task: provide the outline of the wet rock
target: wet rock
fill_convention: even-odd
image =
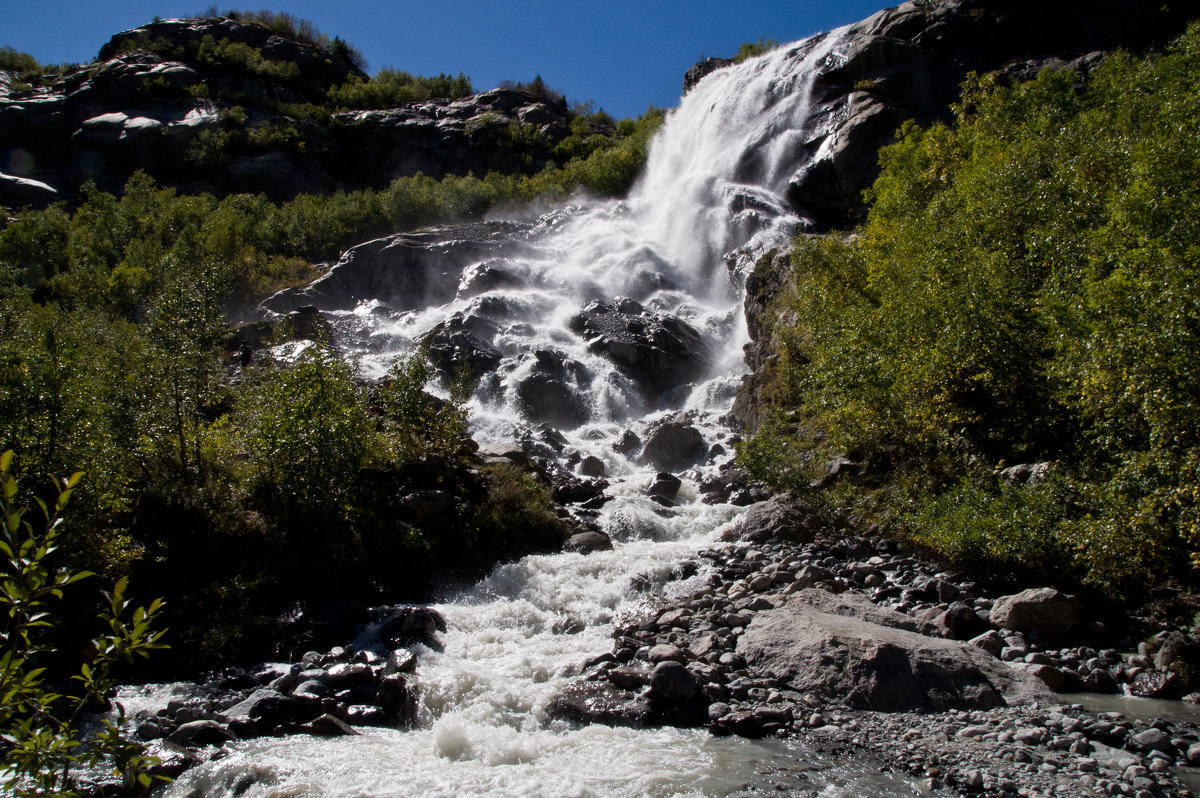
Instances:
[[[600,478],[605,476],[606,472],[604,461],[597,457],[589,455],[583,458],[580,465],[580,473],[587,477]]]
[[[613,450],[619,453],[627,456],[641,448],[643,444],[639,436],[630,430],[625,430],[617,441],[613,445]]]
[[[703,460],[707,453],[708,448],[700,431],[682,414],[677,414],[652,428],[648,436],[639,460],[661,471],[681,471]]]
[[[549,350],[538,350],[533,356],[526,371],[517,379],[516,392],[523,413],[532,420],[545,422],[566,429],[574,429],[587,419],[586,408],[573,392],[571,386],[587,383],[589,378],[582,364],[568,358],[560,352]]]
[[[1169,699],[1179,698],[1182,680],[1174,673],[1165,673],[1157,671],[1144,671],[1137,674],[1128,685],[1128,690],[1131,695],[1146,698]]]
[[[563,543],[563,551],[587,554],[598,551],[605,551],[612,550],[613,545],[610,537],[603,532],[595,531],[585,531],[573,535]]]
[[[996,628],[1028,632],[1035,629],[1048,638],[1059,638],[1074,626],[1082,613],[1083,603],[1076,597],[1064,594],[1052,588],[1035,588],[997,599],[991,610],[990,621]]]
[[[379,682],[376,701],[380,707],[395,721],[401,723],[406,723],[412,720],[415,715],[417,703],[417,699],[406,677],[399,673],[393,673],[383,677]]]
[[[339,663],[328,668],[325,673],[325,684],[334,691],[351,688],[356,685],[371,682],[374,677],[373,669],[368,665],[360,663]]]
[[[704,77],[719,69],[734,63],[734,58],[720,58],[708,57],[689,68],[686,72],[683,82],[683,91],[685,95]]]
[[[232,721],[240,719],[253,721],[255,727],[260,734],[271,734],[309,721],[323,713],[321,701],[302,696],[286,696],[270,689],[259,689],[243,700],[225,710],[224,715]]]
[[[658,663],[651,673],[649,688],[647,694],[653,718],[660,723],[678,726],[698,726],[707,720],[707,703],[701,695],[699,680],[682,663],[672,660],[666,660]]]
[[[484,320],[458,314],[433,328],[421,341],[430,363],[450,379],[466,378],[474,384],[483,374],[496,370],[501,362],[502,355],[492,344],[492,337],[496,331],[496,325]]]
[[[584,621],[578,617],[573,615],[568,615],[557,618],[551,628],[552,633],[558,635],[578,634],[586,629],[586,625]]]
[[[638,669],[618,667],[607,671],[606,678],[615,686],[624,690],[635,691],[649,684],[650,680],[649,674]]]
[[[661,472],[655,476],[654,480],[647,489],[648,496],[657,497],[661,497],[670,500],[674,500],[683,482],[677,477],[669,473]]]
[[[912,632],[914,621],[906,616],[878,608],[862,597],[846,594],[837,596],[807,588],[780,609],[759,613],[738,641],[737,650],[751,668],[780,680],[790,688],[858,708],[886,711],[922,710],[937,711],[953,708],[989,708],[1006,703],[1052,699],[1050,692],[1032,677],[1012,671],[976,647]]]
[[[551,703],[547,709],[548,717],[562,719],[577,723],[598,723],[610,726],[640,728],[650,725],[650,710],[646,701],[638,699],[629,692],[606,683],[594,682],[574,682],[566,687]]]
[[[343,736],[356,736],[362,734],[338,718],[329,714],[324,714],[299,727],[299,731],[316,736],[328,737]]]
[[[592,302],[570,321],[571,330],[588,339],[589,350],[606,357],[651,397],[657,397],[703,376],[712,365],[712,353],[708,345],[694,328],[676,317],[649,313],[639,304],[630,300],[621,300],[612,303]]]
[[[432,642],[436,632],[444,632],[447,628],[445,620],[437,611],[430,607],[402,607],[380,627],[379,635],[384,644],[392,648],[400,648],[408,641]]]
[[[393,673],[411,673],[415,671],[417,662],[416,656],[412,651],[403,648],[393,650],[389,653],[384,665],[383,670],[385,675]]]
[[[210,745],[219,746],[234,739],[234,735],[224,725],[212,720],[202,719],[182,724],[167,736],[166,740],[173,744],[185,747],[196,747]]]

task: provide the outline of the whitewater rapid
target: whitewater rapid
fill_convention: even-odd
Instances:
[[[578,426],[562,430],[564,464],[592,455],[604,462],[611,500],[589,518],[614,539],[613,551],[532,556],[500,567],[480,583],[435,605],[448,623],[441,651],[420,648],[415,682],[420,696],[419,727],[405,730],[362,729],[362,736],[328,739],[298,736],[237,743],[229,755],[186,772],[165,795],[243,798],[286,796],[492,796],[551,797],[720,796],[751,789],[768,791],[800,770],[810,774],[822,796],[912,795],[912,784],[841,762],[828,762],[792,743],[712,737],[702,730],[581,727],[547,718],[547,706],[591,657],[610,650],[613,624],[704,586],[706,570],[678,579],[677,565],[717,542],[721,531],[737,521],[739,507],[700,502],[697,485],[732,458],[731,431],[722,424],[743,372],[742,280],[756,257],[790,238],[805,220],[783,199],[801,150],[822,133],[808,112],[812,76],[839,63],[838,33],[800,42],[707,76],[684,98],[652,143],[645,174],[627,198],[617,201],[577,200],[516,229],[521,246],[493,261],[464,268],[454,300],[416,309],[393,309],[377,301],[327,311],[343,349],[369,374],[382,372],[396,355],[411,350],[422,335],[453,317],[491,314],[502,364],[470,401],[472,433],[481,444],[510,442],[541,428],[514,392],[535,353],[551,350],[579,364],[586,378],[570,386],[586,408]],[[568,321],[586,302],[631,297],[652,313],[673,315],[695,327],[716,352],[710,372],[663,407],[646,399],[624,375],[569,328]],[[655,469],[615,452],[612,444],[626,430],[682,410],[715,449],[706,463],[684,472],[679,507],[665,509],[645,494]],[[484,267],[513,277],[503,286],[479,292],[477,277]],[[580,632],[560,634],[564,619]],[[373,644],[367,629],[359,645]]]

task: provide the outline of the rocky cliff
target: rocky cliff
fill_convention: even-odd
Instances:
[[[793,177],[789,198],[824,228],[841,227],[861,217],[863,210],[862,193],[876,178],[878,149],[891,142],[901,123],[912,118],[922,123],[948,118],[967,74],[999,71],[1012,79],[1030,78],[1045,66],[1085,70],[1116,47],[1140,52],[1177,36],[1196,15],[1194,4],[1163,4],[1146,0],[1065,0],[1049,3],[1026,0],[927,0],[885,9],[849,28],[848,44],[834,55],[835,63],[817,78],[823,97],[817,113],[836,121],[828,136],[804,143],[812,155]],[[714,71],[732,62],[727,59],[708,59],[689,70],[684,81],[685,91]]]
[[[25,88],[11,75],[0,72],[0,206],[40,206],[73,196],[86,181],[118,193],[134,170],[143,169],[162,183],[190,191],[265,193],[276,201],[300,194],[383,186],[400,176],[533,172],[547,164],[554,146],[571,132],[563,100],[502,88],[459,99],[438,99],[373,110],[337,112],[326,99],[330,89],[366,77],[349,59],[311,43],[274,34],[261,25],[224,19],[162,21],[115,35],[92,64],[72,69],[45,87]]]

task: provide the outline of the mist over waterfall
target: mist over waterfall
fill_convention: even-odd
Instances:
[[[470,403],[472,433],[484,447],[517,443],[555,468],[581,475],[580,464],[590,457],[604,466],[604,501],[572,511],[612,537],[613,550],[534,556],[499,567],[483,581],[436,606],[448,623],[439,650],[418,645],[419,727],[326,740],[307,736],[246,742],[223,759],[189,770],[168,795],[309,796],[717,796],[762,783],[799,754],[785,743],[714,737],[702,730],[576,727],[546,711],[589,658],[610,650],[612,625],[661,600],[699,590],[707,576],[703,559],[683,572],[677,566],[711,545],[742,510],[730,503],[701,501],[697,485],[732,459],[731,432],[722,423],[743,373],[742,280],[756,256],[787,241],[805,219],[783,199],[790,179],[830,121],[810,119],[808,87],[815,73],[837,63],[839,36],[833,33],[795,44],[707,76],[683,100],[654,140],[643,178],[624,201],[578,200],[531,221],[499,219],[380,239],[352,249],[317,284],[272,298],[267,307],[278,312],[313,303],[333,322],[337,345],[368,374],[381,374],[395,357],[423,343],[448,379],[457,366],[471,369],[480,382]],[[655,502],[646,489],[663,466],[638,445],[613,447],[628,431],[645,440],[664,419],[682,416],[704,445],[673,468],[683,480],[674,503]],[[812,769],[831,773],[825,795],[902,795],[911,787],[811,758]],[[367,628],[358,644],[368,649],[380,643]]]

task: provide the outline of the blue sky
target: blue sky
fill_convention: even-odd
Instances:
[[[731,56],[742,41],[772,38],[784,43],[867,17],[887,4],[887,0],[664,0],[588,2],[584,0],[395,0],[391,2],[292,0],[251,2],[219,3],[218,8],[269,8],[310,19],[329,36],[339,36],[358,47],[368,59],[370,73],[387,66],[419,74],[466,73],[478,91],[493,87],[503,80],[530,80],[537,74],[573,101],[592,101],[619,117],[639,114],[650,105],[671,107],[678,103],[683,72],[702,56]],[[174,1],[122,0],[8,0],[0,5],[0,43],[30,53],[44,63],[89,62],[111,34],[147,23],[156,15],[165,18],[197,14],[209,5],[208,0]]]

